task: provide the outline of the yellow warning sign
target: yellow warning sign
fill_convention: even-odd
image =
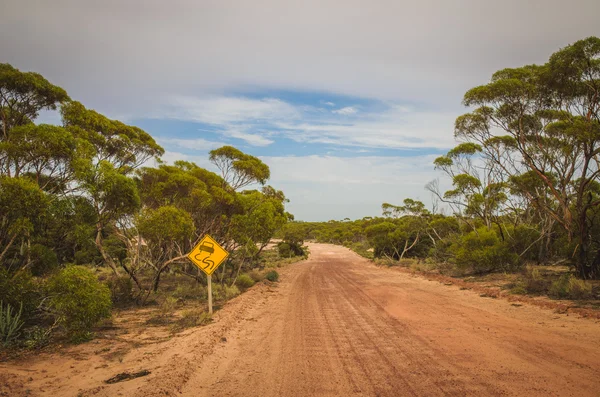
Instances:
[[[228,257],[229,253],[224,249],[213,239],[209,235],[205,235],[191,252],[187,256],[193,263],[208,275],[210,275],[221,265],[224,260]]]

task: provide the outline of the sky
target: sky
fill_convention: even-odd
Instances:
[[[223,145],[232,145],[263,160],[272,169],[269,184],[283,191],[290,201],[286,208],[299,220],[319,221],[380,215],[382,202],[400,204],[406,198],[419,199],[431,206],[432,198],[424,185],[438,178],[442,189],[450,184],[433,166],[432,161],[456,145],[453,135],[454,118],[468,111],[460,102],[467,89],[486,83],[497,69],[545,62],[554,51],[582,38],[600,35],[600,2],[596,0],[421,0],[417,1],[355,0],[282,1],[278,0],[66,0],[0,0],[0,60],[25,71],[36,71],[63,88],[76,100],[108,116],[144,128],[165,148],[164,161],[187,159],[212,170],[207,152]],[[40,121],[59,122],[55,114],[44,114]]]

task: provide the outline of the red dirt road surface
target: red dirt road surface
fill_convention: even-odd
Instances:
[[[9,390],[15,395],[50,396],[408,396],[600,396],[600,325],[598,321],[563,315],[528,305],[516,306],[507,301],[480,297],[475,293],[444,285],[390,269],[380,268],[342,247],[311,243],[309,260],[290,265],[281,271],[281,282],[273,286],[258,285],[229,303],[215,315],[215,322],[207,326],[191,329],[166,341],[145,345],[129,351],[120,362],[107,364],[102,357],[80,350],[41,356],[22,362],[0,364],[0,391]],[[149,369],[151,375],[110,385],[103,381],[123,371],[135,372]]]

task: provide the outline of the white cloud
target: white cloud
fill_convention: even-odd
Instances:
[[[216,96],[204,97],[178,96],[170,99],[167,104],[168,108],[164,111],[167,116],[172,118],[189,120],[216,125],[229,125],[233,123],[254,121],[256,123],[282,119],[292,119],[300,117],[299,112],[291,105],[277,98],[252,99],[244,97]]]
[[[259,134],[253,134],[244,132],[245,126],[237,126],[235,127],[231,127],[223,132],[223,134],[229,137],[243,140],[249,144],[253,146],[267,146],[273,143],[273,140]]]
[[[283,2],[275,0],[192,1],[188,0],[159,1],[27,0],[4,0],[0,20],[0,45],[3,59],[22,69],[34,70],[66,88],[72,97],[104,113],[134,114],[147,108],[148,101],[171,95],[255,91],[256,87],[289,90],[315,91],[396,101],[417,101],[445,107],[459,106],[461,97],[466,90],[487,80],[495,70],[545,61],[552,52],[576,40],[600,33],[598,19],[600,4],[597,0],[511,0],[499,1],[462,0],[458,3],[446,0],[410,1],[375,0],[368,3],[356,0],[340,0]],[[577,17],[564,18],[576,9]]]
[[[431,206],[431,194],[425,190],[425,184],[441,176],[433,168],[433,161],[436,156],[392,157],[372,156],[358,157],[313,156],[295,157],[264,157],[260,158],[271,168],[271,179],[269,183],[282,190],[291,201],[286,208],[300,220],[317,220],[342,219],[346,217],[353,219],[381,215],[381,206],[382,202],[399,203],[406,198],[418,199]]]
[[[201,138],[188,139],[168,137],[157,137],[156,140],[160,145],[168,147],[185,149],[202,150],[210,150],[218,148],[227,144],[226,143],[206,140]]]
[[[215,96],[205,98],[183,97],[171,99],[161,112],[152,112],[155,118],[171,118],[206,123],[215,127],[215,132],[225,137],[240,139],[253,146],[266,146],[272,144],[278,136],[286,137],[300,143],[316,143],[350,147],[403,149],[434,148],[447,149],[455,145],[452,130],[453,124],[458,113],[423,111],[394,103],[385,103],[385,110],[357,113],[356,108],[351,106],[332,111],[344,115],[356,114],[351,118],[340,121],[339,117],[310,106],[296,106],[276,98],[255,99],[240,97]]]
[[[357,113],[359,111],[354,107],[350,106],[335,110],[332,110],[332,113],[334,113],[342,115],[349,115]]]

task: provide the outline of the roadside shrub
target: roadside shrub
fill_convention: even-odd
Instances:
[[[248,288],[252,287],[255,283],[255,281],[247,274],[242,274],[237,278],[236,282],[236,286],[237,285],[241,288],[247,289]]]
[[[292,256],[291,253],[291,248],[289,244],[283,242],[278,244],[278,250],[280,257],[284,258],[288,258]]]
[[[126,305],[134,302],[133,285],[132,280],[127,276],[113,276],[106,282],[109,288],[111,293],[111,299],[114,305]]]
[[[19,337],[21,329],[24,323],[21,319],[22,309],[22,304],[18,311],[9,304],[5,304],[0,301],[0,343],[5,347],[11,344]]]
[[[175,330],[179,330],[192,327],[204,325],[208,324],[212,320],[212,316],[208,313],[203,310],[197,309],[190,309],[182,312],[181,318],[177,320],[173,327]]]
[[[22,307],[22,320],[26,322],[34,315],[40,303],[41,299],[40,289],[37,283],[29,271],[20,271],[16,273],[10,273],[5,268],[0,268],[0,301],[10,305],[14,308]]]
[[[570,297],[577,300],[582,299],[588,299],[592,297],[592,285],[584,280],[578,279],[572,275],[569,280],[569,284],[568,288]]]
[[[222,301],[231,299],[240,294],[240,291],[237,286],[229,286],[217,284],[213,284],[213,297],[215,301]]]
[[[187,283],[178,285],[172,295],[176,298],[186,300],[195,300],[206,299],[207,295],[206,287],[194,282],[193,284]]]
[[[283,241],[277,244],[279,256],[283,258],[289,258],[297,256],[304,256],[305,253],[300,242],[288,241]]]
[[[51,330],[50,328],[45,328],[38,326],[34,326],[29,328],[24,331],[24,341],[23,345],[27,348],[32,350],[41,348],[49,344],[50,340]]]
[[[548,286],[546,281],[543,277],[538,269],[531,266],[527,266],[525,270],[525,288],[528,293],[532,293],[537,294],[542,293],[546,291]]]
[[[572,275],[564,274],[557,280],[552,283],[549,291],[550,295],[556,298],[587,299],[592,296],[592,285],[583,280],[580,280]]]
[[[175,311],[177,307],[178,299],[174,297],[170,296],[168,296],[161,302],[160,307],[160,314],[163,316],[168,316],[172,315]]]
[[[259,282],[263,280],[264,279],[264,275],[259,271],[255,269],[252,270],[252,271],[247,274],[252,278],[252,280],[255,282]]]
[[[265,279],[266,279],[272,282],[277,282],[279,279],[279,275],[277,271],[273,270],[271,271],[270,271],[265,275]]]
[[[466,234],[462,236],[450,246],[449,250],[453,255],[453,259],[458,269],[475,273],[484,273],[501,270],[508,271],[516,270],[519,264],[519,259],[518,255],[510,251],[509,246],[499,238],[495,232],[484,227]]]
[[[75,341],[82,341],[90,338],[89,329],[100,320],[111,316],[111,293],[107,286],[99,282],[94,274],[88,269],[81,266],[69,266],[54,275],[48,280],[47,287],[49,298],[48,306],[59,324],[65,328]]]

